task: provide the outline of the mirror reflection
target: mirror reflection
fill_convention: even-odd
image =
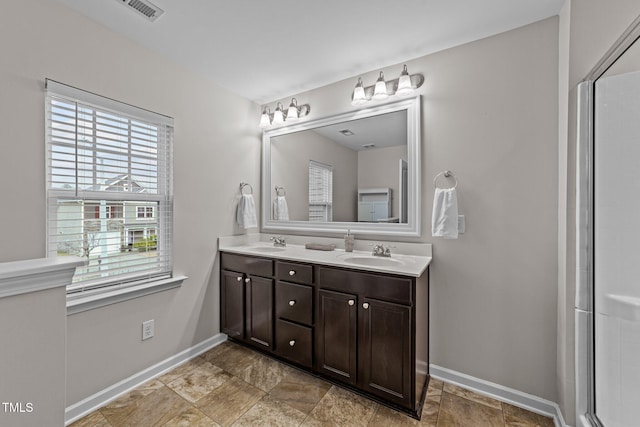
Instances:
[[[420,97],[416,96],[377,106],[264,131],[263,137],[262,192],[262,229],[266,231],[322,232],[343,233],[348,229],[358,234],[409,236],[420,236]]]
[[[375,116],[339,123],[277,136],[271,138],[271,198],[274,204],[270,219],[277,220],[324,222],[385,222],[390,223],[407,222],[407,110],[402,110]]]

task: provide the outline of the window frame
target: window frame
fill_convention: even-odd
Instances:
[[[47,257],[58,256],[59,237],[57,232],[60,202],[73,200],[82,201],[82,222],[87,221],[84,212],[85,201],[97,208],[96,202],[106,206],[102,210],[104,218],[97,214],[97,221],[126,220],[126,204],[131,202],[158,203],[152,206],[144,206],[145,218],[139,218],[147,221],[155,220],[153,227],[157,237],[157,260],[153,260],[138,273],[122,273],[127,268],[117,267],[99,274],[107,278],[76,282],[67,287],[67,309],[77,312],[179,286],[186,277],[173,275],[172,237],[173,217],[172,170],[173,118],[142,109],[48,79],[45,83],[46,92],[45,109],[46,172],[47,214]],[[147,194],[136,194],[123,188],[118,191],[113,191],[105,185],[103,190],[79,185],[79,176],[85,171],[80,164],[81,136],[78,131],[79,105],[94,110],[93,126],[97,126],[95,117],[98,112],[106,112],[123,119],[128,119],[131,126],[138,122],[157,126],[158,132],[163,132],[155,146],[157,151],[156,176],[151,174],[149,179],[156,179],[157,187]],[[68,161],[76,167],[68,170],[76,176],[74,188],[56,187],[60,183],[51,177],[62,168],[53,165],[59,157],[51,151],[58,143],[54,141],[53,99],[62,100],[76,104],[75,133],[75,161]],[[124,145],[134,147],[131,130]],[[120,232],[124,239],[128,239],[128,231]],[[121,203],[121,210],[114,209],[112,205]],[[130,153],[126,158],[130,162],[132,158]],[[98,264],[104,261],[98,256]],[[106,247],[108,243],[102,243],[101,247]],[[85,263],[89,264],[90,254]],[[76,270],[77,276],[82,267]],[[133,181],[130,174],[129,183]],[[152,217],[146,216],[149,211]],[[114,216],[119,212],[121,216]]]
[[[308,203],[309,209],[309,221],[316,222],[331,222],[333,219],[333,166],[313,160],[309,160],[309,199]],[[318,191],[322,193],[321,200],[311,200]],[[317,182],[312,182],[312,174],[322,175]],[[313,190],[314,185],[318,186]]]

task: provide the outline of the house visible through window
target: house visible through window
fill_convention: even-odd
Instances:
[[[321,163],[311,160],[309,163],[309,221],[325,222],[332,221],[333,174],[333,170],[332,166]]]
[[[46,120],[47,138],[47,256],[77,255],[87,259],[87,266],[78,268],[68,292],[74,293],[96,289],[107,289],[112,285],[131,285],[171,276],[172,217],[171,148],[173,136],[173,119],[47,80]]]

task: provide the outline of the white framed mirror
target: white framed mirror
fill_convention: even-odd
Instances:
[[[420,95],[395,102],[288,126],[265,130],[263,135],[262,180],[262,201],[261,206],[262,228],[267,232],[345,233],[347,229],[356,234],[391,236],[420,236],[420,147]]]

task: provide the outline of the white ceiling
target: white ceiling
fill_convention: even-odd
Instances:
[[[260,104],[289,97],[294,94],[398,63],[525,25],[558,14],[564,0],[271,0],[150,0],[166,12],[153,23],[121,4],[125,0],[58,0],[121,34],[194,70],[205,74],[218,84]]]

